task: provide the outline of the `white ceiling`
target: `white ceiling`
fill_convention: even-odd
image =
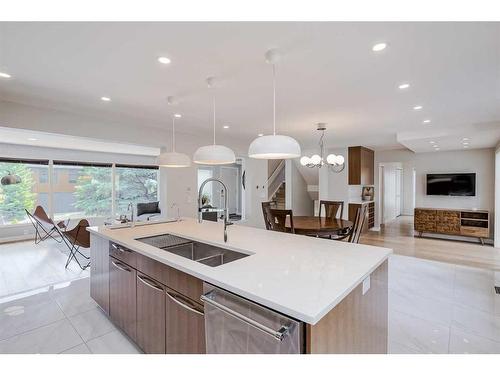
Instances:
[[[212,74],[218,78],[218,104],[217,113],[219,132],[249,143],[259,133],[269,133],[272,125],[272,94],[271,67],[265,63],[263,55],[268,48],[278,47],[284,55],[277,67],[277,119],[279,132],[296,137],[304,148],[316,147],[318,139],[315,122],[328,122],[326,141],[328,147],[360,144],[376,148],[391,148],[405,146],[417,152],[428,151],[429,133],[442,134],[443,149],[461,149],[460,139],[464,136],[471,138],[471,148],[495,146],[500,136],[500,23],[342,23],[334,22],[312,23],[250,23],[0,23],[0,70],[13,75],[12,79],[0,79],[0,98],[8,100],[104,116],[128,116],[151,126],[169,126],[166,96],[175,95],[180,102],[174,110],[185,115],[179,125],[194,132],[210,128],[210,100],[204,79]],[[380,53],[372,53],[371,46],[378,41],[388,42],[388,48]],[[158,64],[157,56],[168,56],[173,62],[169,65]],[[403,82],[410,82],[411,88],[403,92],[396,87]],[[112,102],[101,102],[100,96],[111,96]],[[423,111],[413,111],[412,106],[423,105]],[[433,121],[429,126],[421,123],[427,117]]]

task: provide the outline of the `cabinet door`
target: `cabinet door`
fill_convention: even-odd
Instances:
[[[205,335],[203,306],[172,290],[167,287],[166,296],[166,350],[167,354],[202,354],[206,352],[205,347]]]
[[[415,209],[414,224],[414,230],[421,232],[436,232],[436,217],[437,211],[428,209]]]
[[[95,235],[90,234],[90,259],[91,263],[90,272],[90,295],[102,309],[105,313],[109,315],[109,250],[108,246],[109,241]]]
[[[146,353],[159,354],[165,354],[165,293],[166,291],[164,286],[138,271],[137,276],[137,343],[142,350]]]
[[[374,153],[371,149],[361,148],[361,185],[374,185]]]
[[[136,271],[131,267],[112,257],[109,257],[110,281],[110,317],[132,340],[136,341]]]

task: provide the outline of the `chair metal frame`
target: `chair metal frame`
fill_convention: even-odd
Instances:
[[[83,254],[80,250],[83,244],[78,241],[78,237],[82,229],[84,232],[89,225],[88,220],[82,219],[74,228],[68,231],[61,231],[57,229],[61,236],[61,237],[68,248],[70,252],[65,267],[66,269],[70,263],[73,258],[80,268],[84,270],[90,266],[90,257]],[[77,254],[81,255],[84,258],[89,261],[86,265],[82,266],[77,256]],[[73,232],[76,230],[76,233]]]
[[[55,232],[56,233],[60,234],[60,230],[58,228],[60,223],[62,228],[66,227],[62,222],[55,224],[51,221],[49,222],[43,221],[49,225],[53,225],[51,229],[47,229],[47,228],[42,222],[39,218],[32,214],[26,209],[24,209],[30,221],[35,229],[35,244],[38,244],[43,241],[49,238],[49,237],[59,243],[62,243],[62,241],[54,236]]]

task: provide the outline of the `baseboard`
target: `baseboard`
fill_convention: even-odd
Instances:
[[[33,240],[34,238],[34,234],[28,234],[24,235],[16,236],[0,238],[0,244],[4,244],[8,243],[24,241],[29,240]]]

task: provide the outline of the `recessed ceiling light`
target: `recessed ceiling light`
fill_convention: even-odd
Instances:
[[[436,144],[433,145],[434,148],[438,148],[439,146]]]
[[[102,98],[101,96],[101,100],[104,101],[108,102],[112,100],[108,97],[103,96]]]
[[[387,44],[385,43],[379,43],[375,44],[372,48],[372,51],[377,52],[379,52],[383,50],[387,47]]]
[[[469,145],[469,143],[467,142],[463,142],[464,147],[465,145]]]
[[[3,78],[11,78],[11,75],[7,73],[3,72],[0,72],[0,77]]]
[[[181,114],[177,113],[173,115],[175,116],[173,117],[177,118],[181,118],[183,116]]]
[[[427,120],[423,120],[423,123],[427,124],[432,122],[431,121],[430,119],[425,119]]]
[[[469,138],[463,138],[462,141],[469,141]]]
[[[409,83],[405,83],[401,84],[397,87],[402,90],[407,89],[411,86],[410,85]]]
[[[265,134],[262,133],[259,133],[258,136],[261,137]]]
[[[440,150],[440,148],[436,148],[433,150],[438,151]]]
[[[39,139],[31,137],[27,139],[30,141],[36,141]]]
[[[413,109],[416,110],[420,110],[424,107],[420,105],[416,105],[418,106],[414,106]]]
[[[435,141],[431,141],[428,143],[433,144],[435,143]]]
[[[171,60],[169,58],[161,56],[161,57],[158,58],[158,62],[162,63],[163,64],[170,64],[171,62]]]
[[[228,129],[230,127],[228,125],[224,125],[223,127],[224,129]]]
[[[466,148],[470,147],[467,145],[462,146],[465,148]]]

